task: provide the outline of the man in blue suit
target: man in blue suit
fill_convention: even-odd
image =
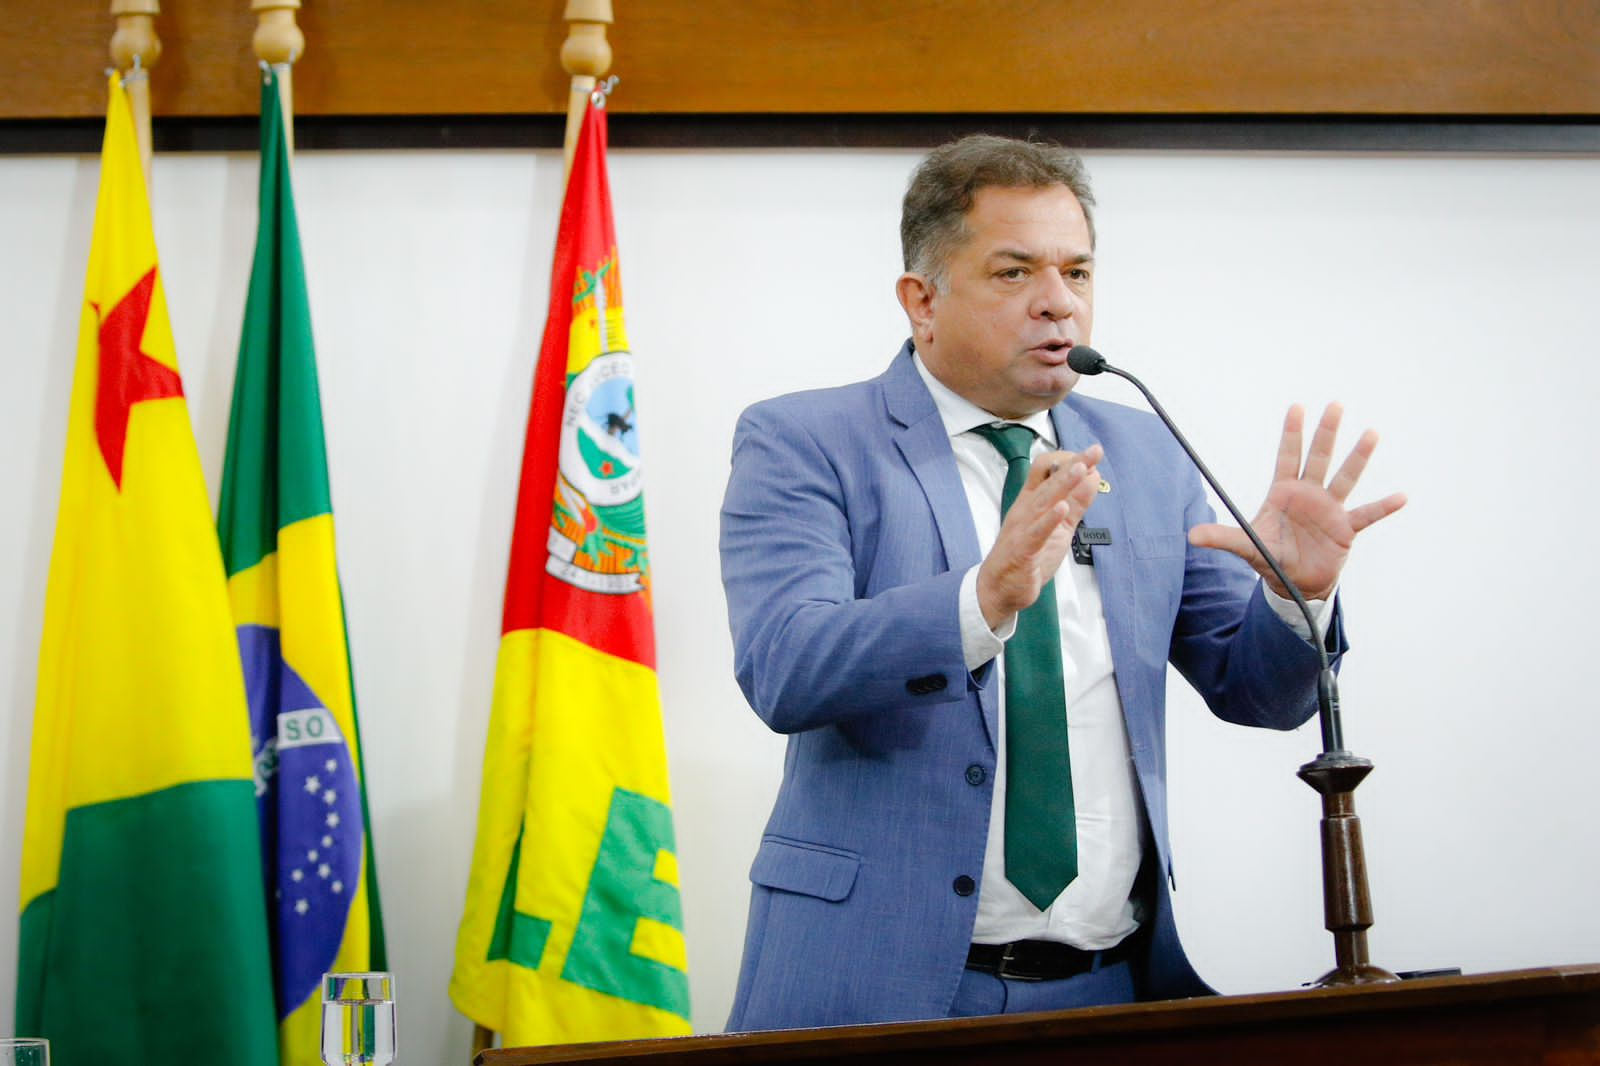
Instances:
[[[1348,510],[1344,504],[1377,440],[1369,431],[1329,479],[1339,408],[1325,412],[1301,465],[1302,412],[1291,408],[1259,529],[1319,613],[1319,633],[1309,632],[1239,531],[1216,525],[1193,467],[1152,415],[1071,394],[1070,347],[1090,341],[1094,274],[1092,198],[1079,160],[1056,146],[972,136],[934,151],[913,174],[901,217],[906,271],[896,285],[913,334],[880,377],[841,388],[791,395],[752,406],[737,425],[720,544],[739,683],[756,713],[789,741],[781,790],[750,874],[753,886],[744,958],[729,1029],[772,1029],[1054,1009],[1207,993],[1183,952],[1171,914],[1163,693],[1169,660],[1203,695],[1216,715],[1243,724],[1291,729],[1315,713],[1316,639],[1344,650],[1334,588],[1355,533],[1402,506],[1400,495]]]

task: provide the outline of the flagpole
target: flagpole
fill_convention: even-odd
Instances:
[[[161,56],[161,44],[154,27],[154,16],[159,14],[159,0],[111,0],[111,12],[117,23],[110,44],[110,53],[113,64],[123,75],[123,82],[129,97],[139,155],[147,189],[150,183],[152,164],[151,118],[148,73]]]
[[[252,41],[255,52],[261,61],[273,67],[279,92],[287,148],[292,156],[294,145],[292,67],[305,50],[305,37],[296,20],[296,12],[301,6],[301,0],[252,0],[251,9],[257,14],[258,22]]]
[[[606,35],[608,25],[614,21],[611,0],[567,0],[564,17],[569,23],[569,31],[560,53],[562,66],[571,77],[564,141],[564,175],[569,175],[579,134],[592,92],[599,78],[607,74],[612,63],[612,51]]]

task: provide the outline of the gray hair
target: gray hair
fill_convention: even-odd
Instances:
[[[1083,208],[1092,245],[1095,235],[1092,211],[1094,201],[1084,163],[1073,151],[1052,143],[1021,140],[977,133],[943,145],[928,155],[912,174],[903,202],[901,232],[904,269],[927,276],[937,291],[945,288],[949,258],[969,237],[964,222],[978,191],[988,187],[1018,188],[1063,185],[1072,192]]]

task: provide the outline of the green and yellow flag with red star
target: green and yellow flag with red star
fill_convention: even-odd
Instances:
[[[605,161],[605,113],[597,98],[589,107],[578,141],[558,231],[551,295],[526,437],[481,795],[478,834],[449,992],[460,1010],[484,1027],[501,1032],[507,1046],[686,1034],[690,1031],[688,982],[655,652],[634,386]]]
[[[214,1062],[274,1066],[276,1044],[246,699],[220,555],[179,373],[129,106],[119,79],[113,75],[69,414],[58,518],[46,594],[23,843],[16,1032],[49,1037],[57,1066]]]

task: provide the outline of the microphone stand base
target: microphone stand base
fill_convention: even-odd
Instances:
[[[1300,768],[1298,775],[1322,796],[1323,818],[1321,824],[1325,926],[1334,937],[1336,967],[1311,983],[1316,987],[1337,987],[1398,981],[1394,974],[1369,962],[1366,932],[1373,922],[1360,822],[1355,812],[1354,790],[1373,768],[1372,762],[1342,749],[1324,753],[1314,761]]]
[[[1378,966],[1371,964],[1344,966],[1329,971],[1310,983],[1309,987],[1328,988],[1370,984],[1394,983],[1400,980],[1396,975]]]

